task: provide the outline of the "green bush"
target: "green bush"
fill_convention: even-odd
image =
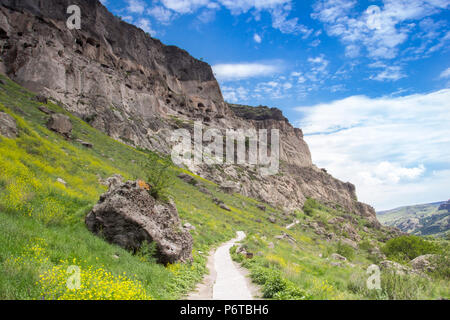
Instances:
[[[353,259],[355,254],[355,250],[349,245],[345,244],[340,241],[339,241],[337,245],[337,247],[336,252],[341,255],[345,257],[349,260],[351,260]]]
[[[389,240],[382,248],[382,252],[390,259],[395,260],[401,262],[407,262],[419,256],[427,254],[438,254],[440,250],[440,246],[430,241],[425,240],[417,236],[403,236]]]
[[[363,250],[368,251],[373,247],[370,242],[369,240],[364,240],[360,242],[358,246],[359,246],[359,248]]]
[[[136,253],[136,254],[142,262],[146,262],[155,263],[157,262],[157,258],[158,250],[156,242],[150,242],[144,241],[139,249]]]
[[[292,282],[287,282],[286,285],[285,289],[274,294],[273,298],[277,300],[308,300],[312,299],[311,295],[308,294],[303,290],[294,285]]]
[[[431,273],[432,276],[436,278],[442,278],[440,279],[450,280],[450,256],[447,250],[447,252],[441,255],[438,255],[434,261],[433,261],[436,266],[435,270]]]
[[[281,273],[279,272],[270,272],[267,276],[265,284],[264,282],[263,291],[263,297],[266,298],[274,298],[275,296],[281,292],[285,291],[287,287],[287,283],[286,280],[281,277]]]
[[[147,180],[150,185],[150,189],[149,191],[150,195],[156,199],[168,202],[169,198],[169,191],[170,187],[174,184],[174,181],[170,171],[170,164],[161,164],[160,162],[153,160],[151,156],[146,164],[145,162],[145,171],[147,175]]]
[[[314,199],[310,198],[308,198],[304,205],[303,210],[305,214],[309,216],[313,216],[314,214],[314,210],[320,208],[320,204]]]
[[[258,265],[253,268],[251,272],[251,277],[254,282],[262,286],[263,298],[269,299],[286,300],[302,300],[311,299],[311,296],[291,282],[283,277],[281,271],[277,269],[271,268],[266,268]]]

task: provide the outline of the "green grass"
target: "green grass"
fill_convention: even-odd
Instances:
[[[101,283],[104,276],[98,275],[100,269],[115,279],[114,290],[125,292],[127,297],[136,298],[129,292],[142,287],[146,298],[161,299],[180,299],[193,289],[206,272],[207,253],[214,247],[234,237],[236,231],[243,230],[248,236],[244,243],[248,250],[256,254],[253,260],[244,260],[239,256],[233,255],[248,268],[257,282],[263,286],[265,297],[275,299],[336,299],[373,298],[372,294],[348,285],[356,272],[363,274],[371,261],[366,247],[355,251],[351,261],[356,265],[337,267],[330,265],[329,254],[339,251],[337,243],[325,241],[300,225],[288,231],[284,228],[296,217],[285,219],[281,210],[267,206],[266,213],[258,209],[259,202],[237,194],[233,195],[222,193],[217,185],[194,175],[198,182],[212,192],[212,196],[199,192],[198,188],[177,178],[179,173],[188,171],[173,166],[169,159],[160,157],[149,151],[136,149],[116,141],[69,114],[56,104],[49,103],[46,107],[54,111],[68,114],[74,125],[73,136],[95,145],[89,150],[73,140],[69,141],[46,129],[47,116],[38,110],[39,104],[30,99],[35,95],[0,75],[7,85],[0,85],[0,111],[6,112],[15,118],[19,128],[19,137],[15,139],[0,138],[0,299],[45,299],[71,296],[60,293],[67,277],[65,270],[67,265],[76,264]],[[99,181],[115,174],[120,174],[127,179],[150,179],[155,174],[145,169],[148,162],[164,169],[164,173],[173,183],[161,185],[162,195],[174,199],[183,223],[188,222],[196,227],[192,234],[194,240],[193,263],[162,266],[151,258],[151,250],[134,255],[91,234],[85,227],[84,218],[107,188]],[[350,215],[344,211],[328,208],[310,199],[308,216],[299,210],[296,216],[302,224],[314,221],[320,222],[327,231],[339,234],[339,227],[326,222],[336,215]],[[448,276],[442,277],[430,283],[422,296],[429,298],[448,297]],[[93,287],[86,289],[86,297],[103,298],[104,293]],[[285,231],[296,240],[296,244],[274,239]],[[231,211],[220,209],[213,201],[215,197],[227,204]],[[369,235],[360,230],[363,239],[376,241],[377,233]],[[267,219],[272,212],[280,224],[270,224]],[[57,284],[45,282],[49,274],[55,276]],[[351,215],[362,227],[366,222],[362,218]],[[274,249],[267,248],[270,241],[276,245]],[[64,179],[66,185],[57,182],[57,178]],[[48,295],[49,286],[53,295]]]

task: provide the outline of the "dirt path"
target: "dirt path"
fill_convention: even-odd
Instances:
[[[259,288],[252,283],[248,277],[248,271],[240,267],[237,263],[233,262],[229,252],[232,246],[238,242],[243,240],[246,236],[244,232],[238,232],[236,238],[220,246],[215,252],[210,254],[208,262],[209,275],[205,277],[203,283],[198,286],[195,292],[188,296],[187,300],[253,300],[259,294]]]

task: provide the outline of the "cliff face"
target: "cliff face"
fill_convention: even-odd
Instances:
[[[200,175],[217,182],[237,181],[240,192],[290,210],[301,207],[308,196],[333,206],[338,205],[364,216],[378,226],[374,210],[369,206],[356,201],[355,186],[339,181],[313,165],[309,149],[303,138],[302,131],[292,126],[278,109],[258,108],[230,105],[224,102],[220,88],[209,65],[192,57],[185,51],[173,46],[166,46],[143,31],[116,18],[98,0],[0,0],[0,40],[1,54],[0,71],[30,90],[44,94],[61,103],[67,110],[89,122],[92,126],[123,142],[167,154],[171,151],[171,133],[174,128],[186,126],[193,121],[201,121],[205,126],[220,129],[280,129],[280,140],[281,174],[262,178],[254,168],[232,166],[212,167],[200,166],[189,168]],[[81,8],[82,21],[81,30],[70,30],[66,27],[67,7],[76,4]]]

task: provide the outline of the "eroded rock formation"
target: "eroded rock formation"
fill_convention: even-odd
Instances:
[[[187,262],[192,260],[192,252],[193,240],[188,230],[183,229],[176,207],[173,203],[166,204],[155,200],[138,182],[130,181],[121,184],[117,183],[117,177],[112,177],[109,191],[101,196],[100,201],[87,216],[85,220],[88,228],[93,233],[103,237],[109,242],[113,243],[133,252],[140,250],[142,246],[154,242],[157,246],[157,256],[161,263]]]
[[[340,181],[313,165],[310,152],[301,130],[293,127],[278,109],[256,108],[227,104],[223,99],[220,88],[209,65],[192,57],[185,51],[173,46],[166,46],[143,31],[115,17],[97,0],[0,0],[0,40],[1,54],[0,71],[27,88],[59,102],[70,112],[82,118],[94,127],[123,142],[167,154],[171,151],[171,134],[173,129],[182,127],[192,130],[192,121],[201,121],[206,128],[229,129],[279,129],[281,141],[280,152],[281,166],[279,175],[263,177],[254,168],[231,166],[197,166],[190,168],[194,173],[221,184],[232,182],[238,183],[239,192],[291,211],[302,207],[308,196],[332,206],[338,206],[367,218],[375,226],[379,226],[374,209],[357,201],[354,185]],[[66,25],[67,7],[76,4],[82,9],[82,30],[69,30]]]
[[[17,125],[13,117],[12,118],[9,114],[2,112],[0,112],[0,135],[5,137],[8,138],[16,138],[18,134],[18,132]]]

